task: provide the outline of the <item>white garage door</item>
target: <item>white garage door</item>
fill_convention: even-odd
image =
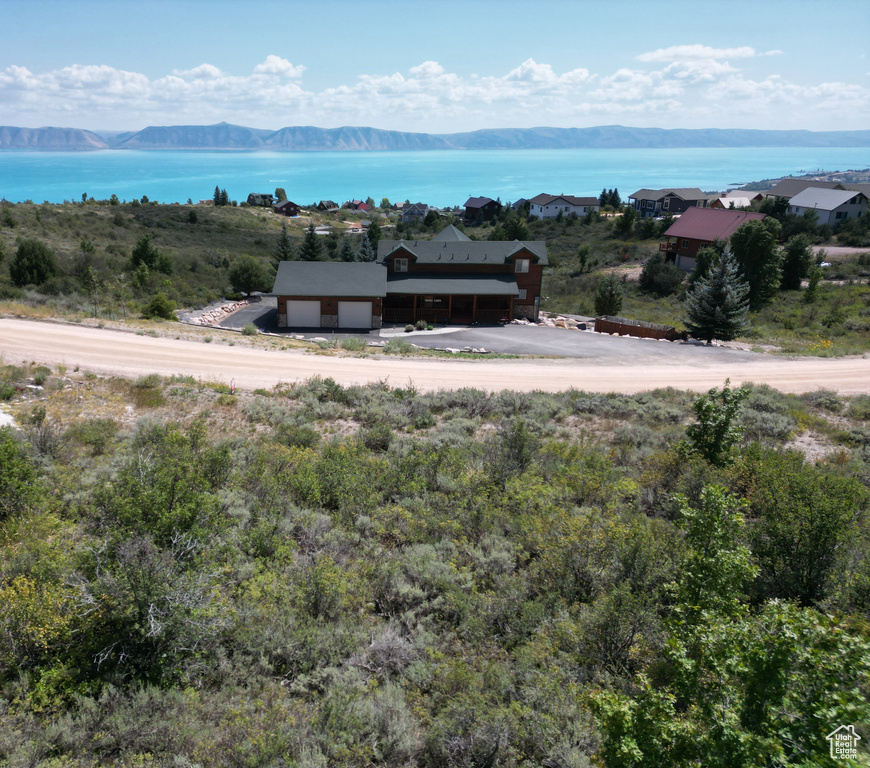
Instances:
[[[338,301],[338,326],[342,328],[365,329],[370,329],[372,322],[372,302],[358,302]]]
[[[320,301],[293,301],[289,300],[286,302],[287,314],[287,326],[291,328],[298,327],[320,327],[321,323],[321,305]]]

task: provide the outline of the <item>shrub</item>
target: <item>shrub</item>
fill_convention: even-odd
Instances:
[[[414,331],[416,327],[412,324],[407,324],[404,328],[404,332],[409,333]]]
[[[389,340],[384,348],[384,352],[387,354],[411,354],[414,348],[413,345],[408,342],[397,338]]]
[[[162,293],[157,293],[150,300],[143,310],[143,316],[152,319],[156,318],[170,320],[175,319],[175,302]]]
[[[254,336],[259,334],[259,330],[255,324],[251,323],[247,323],[241,330],[242,335],[247,336]]]
[[[685,273],[673,264],[666,261],[660,253],[656,253],[647,260],[643,267],[640,277],[639,283],[641,290],[661,296],[667,296],[675,293],[684,280]]]
[[[80,422],[70,427],[66,434],[71,440],[89,448],[94,456],[103,454],[118,430],[118,425],[113,419],[97,418],[91,418]]]
[[[427,321],[421,319],[416,322],[415,326],[416,330],[427,330],[428,326],[428,325]]]

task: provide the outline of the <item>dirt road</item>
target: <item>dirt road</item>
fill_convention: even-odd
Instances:
[[[721,385],[729,377],[734,385],[746,382],[765,383],[782,391],[798,393],[824,388],[847,394],[870,393],[870,355],[845,359],[780,358],[763,355],[744,361],[699,360],[664,363],[660,358],[635,356],[619,364],[609,359],[454,360],[384,357],[346,357],[319,355],[297,351],[282,351],[145,336],[111,330],[0,317],[0,355],[5,364],[33,361],[53,366],[60,364],[102,374],[136,377],[150,373],[191,375],[202,380],[229,383],[233,378],[237,386],[247,388],[271,388],[277,383],[304,380],[315,375],[330,377],[344,385],[386,380],[393,386],[406,386],[411,381],[420,391],[472,387],[486,390],[561,391],[572,387],[586,391],[631,393],[667,386],[698,391]]]

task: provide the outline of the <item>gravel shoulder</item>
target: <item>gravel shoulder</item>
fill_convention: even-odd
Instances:
[[[572,388],[589,391],[633,393],[666,386],[697,391],[720,385],[729,377],[733,385],[746,382],[765,383],[782,391],[798,393],[824,388],[847,394],[870,394],[870,357],[789,359],[758,354],[708,355],[703,348],[695,348],[698,353],[663,360],[661,356],[639,352],[632,355],[565,359],[481,360],[422,359],[387,356],[329,356],[295,350],[267,349],[252,346],[213,344],[192,340],[141,335],[114,330],[0,317],[0,355],[6,365],[34,361],[53,366],[78,367],[98,374],[134,377],[154,373],[166,376],[178,374],[250,388],[271,388],[277,384],[305,380],[316,375],[331,378],[344,385],[386,381],[393,386],[413,384],[422,391],[471,387],[492,391],[560,391]],[[627,340],[612,338],[613,345]]]

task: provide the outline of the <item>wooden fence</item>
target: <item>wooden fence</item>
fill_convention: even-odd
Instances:
[[[598,332],[638,337],[643,338],[666,339],[672,341],[683,337],[674,327],[613,316],[602,316],[595,319],[594,331]]]

